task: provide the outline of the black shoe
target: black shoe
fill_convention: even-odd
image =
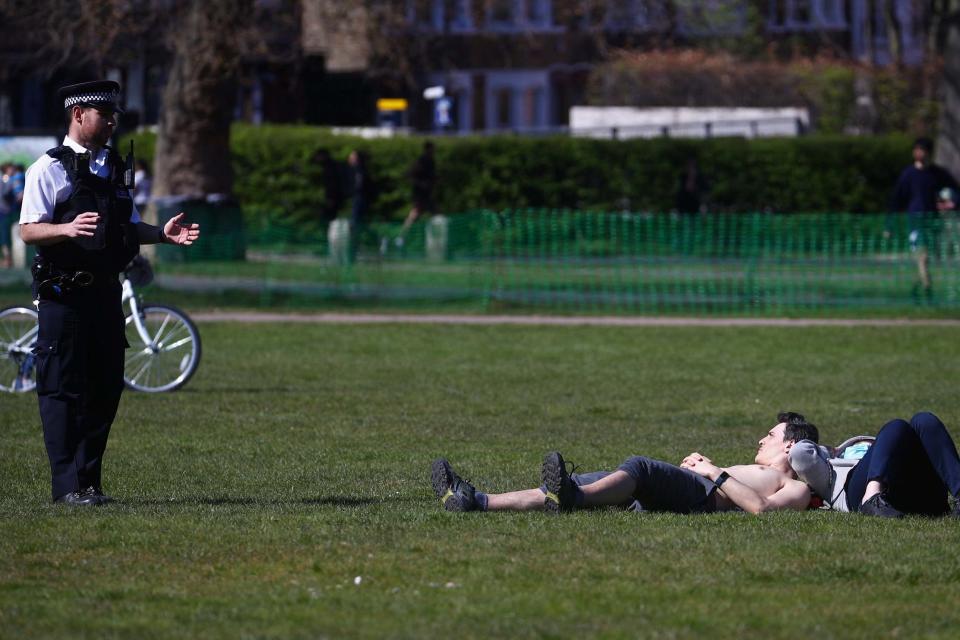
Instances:
[[[477,508],[475,496],[476,491],[473,485],[456,474],[446,459],[441,458],[434,461],[431,466],[431,481],[433,489],[443,508],[448,511],[461,512],[471,511]]]
[[[103,493],[102,490],[91,486],[80,492],[82,495],[91,496],[101,505],[114,502],[114,498]]]
[[[904,513],[898,510],[890,504],[882,493],[877,493],[860,506],[860,513],[873,516],[889,518],[904,518]]]
[[[562,455],[558,452],[551,452],[546,455],[542,467],[542,482],[547,491],[544,501],[544,509],[549,513],[557,513],[561,511],[569,511],[574,508],[576,488],[567,471]]]
[[[99,500],[94,496],[85,492],[71,492],[54,499],[54,503],[75,506],[97,506],[101,504]]]

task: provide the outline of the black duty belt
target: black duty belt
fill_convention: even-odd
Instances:
[[[63,296],[75,290],[84,288],[93,284],[97,279],[94,273],[89,271],[80,270],[73,272],[63,272],[40,281],[37,288],[38,299],[53,300],[59,299]]]
[[[102,285],[117,281],[117,273],[82,270],[62,270],[56,269],[42,274],[38,274],[36,281],[37,300],[61,300],[70,294],[90,287],[95,284]]]

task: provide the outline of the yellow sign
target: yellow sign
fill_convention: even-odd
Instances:
[[[377,102],[377,107],[378,111],[406,111],[408,106],[407,100],[403,99],[379,99]]]

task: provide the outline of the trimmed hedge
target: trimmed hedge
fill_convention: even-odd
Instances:
[[[671,211],[680,175],[689,156],[696,155],[711,187],[708,195],[710,210],[728,212],[763,211],[794,212],[883,212],[896,177],[910,159],[910,138],[897,135],[880,137],[811,137],[749,140],[737,138],[701,140],[665,139],[613,141],[559,137],[473,137],[436,139],[438,176],[437,204],[440,211],[457,212],[478,208],[498,209],[535,207],[597,210]],[[374,219],[402,219],[410,207],[409,167],[421,150],[422,138],[369,140],[333,135],[321,128],[301,126],[236,126],[232,135],[236,178],[235,191],[251,224],[256,225],[258,218],[311,224],[322,199],[319,170],[308,161],[318,148],[327,148],[337,160],[344,160],[352,148],[367,151],[378,194],[372,208]],[[138,156],[151,158],[154,147],[153,133],[134,134]]]

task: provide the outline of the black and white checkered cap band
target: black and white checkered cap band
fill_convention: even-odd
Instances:
[[[110,91],[111,92],[93,92],[75,95],[67,97],[64,102],[64,109],[77,104],[115,103],[119,93]]]

